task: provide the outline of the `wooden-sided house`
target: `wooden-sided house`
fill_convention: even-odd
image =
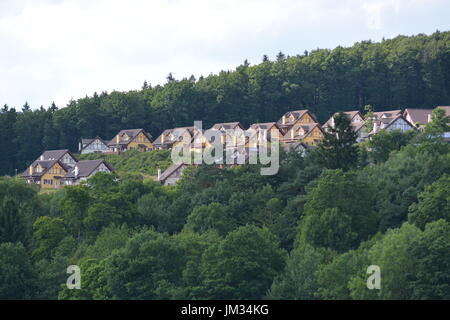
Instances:
[[[110,151],[110,150],[108,146],[108,142],[97,136],[98,137],[96,137],[92,139],[81,139],[80,143],[79,144],[79,151],[81,154],[100,153],[105,153]]]
[[[153,150],[154,148],[151,135],[143,129],[129,129],[125,130],[122,130],[107,144],[111,152],[119,153],[123,151],[132,150],[146,151]]]
[[[247,131],[248,141],[245,146],[248,148],[255,148],[259,147],[263,143],[267,143],[269,146],[271,141],[273,132],[274,132],[278,135],[278,139],[281,141],[283,136],[283,132],[276,122],[268,122],[266,123],[256,123],[251,125]]]
[[[193,138],[198,130],[195,127],[192,126],[188,127],[181,127],[170,129],[164,130],[162,134],[152,143],[156,149],[170,149],[180,144],[188,142],[190,148],[192,143]]]
[[[297,122],[287,131],[283,137],[282,142],[287,144],[295,142],[303,142],[306,144],[314,146],[321,142],[324,136],[323,134],[323,130],[318,123],[305,123]]]
[[[309,124],[318,123],[318,122],[314,114],[313,114],[308,110],[303,110],[287,111],[277,122],[278,127],[282,130],[283,134],[285,134],[297,123],[305,124]]]
[[[63,178],[71,168],[60,161],[55,159],[51,160],[41,160],[41,158],[35,161],[30,165],[26,171],[21,174],[21,177],[31,184],[35,184],[39,185],[42,189],[51,189],[60,188],[63,184]]]

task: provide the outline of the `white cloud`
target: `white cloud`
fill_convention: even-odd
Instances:
[[[127,0],[1,0],[0,5],[0,104],[22,105],[26,99],[35,107],[50,104],[53,99],[62,107],[71,97],[76,98],[98,91],[125,90],[138,88],[145,78],[153,84],[164,82],[167,74],[172,71],[177,78],[210,73],[232,68],[247,58],[257,63],[264,53],[274,55],[279,50],[294,54],[319,47],[342,44],[347,45],[359,40],[398,33],[395,29],[385,29],[386,17],[393,13],[402,18],[402,11],[442,5],[444,0],[411,0],[369,1],[345,0],[341,1],[325,0],[314,1],[304,0],[293,1],[285,0]],[[433,25],[429,25],[432,31],[437,28]]]

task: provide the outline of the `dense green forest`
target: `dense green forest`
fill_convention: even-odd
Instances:
[[[338,47],[332,50],[319,49],[289,58],[280,52],[273,62],[265,56],[260,64],[251,65],[246,61],[233,71],[223,71],[216,75],[178,80],[169,75],[166,84],[154,86],[145,83],[139,91],[101,93],[69,102],[67,107],[58,109],[54,104],[47,108],[31,108],[27,103],[20,109],[5,105],[0,112],[0,174],[13,174],[15,169],[22,170],[45,150],[67,148],[76,151],[79,139],[100,136],[108,140],[120,130],[126,128],[144,128],[154,136],[159,135],[164,129],[192,125],[194,120],[203,120],[205,128],[217,122],[240,121],[245,125],[257,122],[276,121],[286,111],[296,109],[308,109],[315,113],[321,122],[337,111],[360,109],[370,103],[376,111],[392,108],[432,108],[438,105],[447,105],[450,100],[450,32],[437,32],[431,35],[402,36],[376,43],[364,41],[348,48]]]
[[[342,114],[335,118],[340,139],[327,133],[324,143],[303,157],[296,152],[282,153],[278,175],[261,176],[258,164],[224,169],[206,165],[187,169],[176,186],[166,187],[135,174],[116,179],[114,174],[98,173],[85,184],[67,187],[52,193],[39,193],[37,187],[11,177],[0,178],[0,299],[450,299],[450,145],[438,136],[448,128],[449,118],[437,112],[423,134],[383,131],[369,141],[356,145],[354,135],[342,134],[350,130],[350,121]],[[66,268],[73,264],[81,267],[81,290],[66,289]],[[381,270],[381,290],[368,290],[366,268],[377,264]],[[127,155],[131,171],[140,172],[136,153]]]

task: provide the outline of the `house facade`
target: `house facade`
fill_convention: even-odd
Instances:
[[[119,153],[123,151],[134,150],[144,151],[142,152],[153,150],[154,146],[152,142],[152,138],[150,134],[144,131],[144,129],[129,129],[125,130],[122,130],[107,144],[111,152]]]
[[[158,174],[158,181],[162,184],[166,186],[170,185],[174,185],[178,182],[187,166],[186,164],[181,163],[179,164],[174,164],[167,169],[161,174]]]
[[[317,123],[304,123],[298,122],[292,126],[286,133],[283,137],[282,141],[287,144],[295,142],[302,142],[306,144],[314,146],[318,144],[322,141],[324,136],[322,127]]]
[[[110,151],[110,149],[108,146],[108,142],[97,136],[93,139],[81,139],[81,140],[79,144],[79,152],[82,154],[101,153],[105,153]]]
[[[79,162],[72,168],[69,169],[67,173],[62,179],[64,185],[78,185],[82,182],[85,181],[94,175],[99,172],[112,173],[114,170],[114,168],[104,160],[84,160]]]
[[[285,133],[290,130],[296,123],[307,124],[318,123],[318,122],[315,116],[310,111],[305,109],[306,110],[302,110],[290,111],[284,114],[277,122],[278,127],[279,127],[283,134],[287,134]]]

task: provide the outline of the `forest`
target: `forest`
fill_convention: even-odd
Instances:
[[[341,113],[335,118],[338,135],[328,132],[323,143],[303,156],[296,152],[282,153],[279,174],[268,176],[260,175],[259,164],[225,168],[203,165],[186,169],[178,185],[166,187],[139,174],[117,176],[99,172],[85,183],[49,192],[39,192],[36,185],[28,185],[19,178],[0,177],[0,299],[299,299],[303,300],[324,299],[450,299],[450,145],[441,138],[441,133],[449,130],[450,118],[436,111],[423,132],[382,131],[371,140],[358,144],[347,117]],[[68,265],[78,265],[81,270],[81,290],[71,290],[66,287]],[[366,285],[367,267],[378,265],[381,271],[381,290],[369,290]],[[139,173],[139,161],[130,160],[140,154],[126,154],[130,163],[126,169]]]
[[[320,49],[289,57],[280,52],[273,61],[264,55],[262,62],[252,65],[246,60],[233,71],[227,70],[196,79],[192,76],[177,81],[170,73],[164,85],[152,85],[144,81],[141,89],[127,92],[103,92],[68,102],[67,106],[57,106],[49,100],[49,106],[31,106],[24,101],[24,106],[0,106],[0,175],[12,175],[23,170],[45,150],[66,149],[77,151],[79,138],[92,138],[98,135],[105,139],[111,139],[120,129],[143,128],[156,138],[165,129],[183,126],[192,126],[194,120],[202,120],[204,129],[217,122],[241,121],[245,127],[257,122],[277,121],[288,110],[308,109],[315,113],[321,123],[325,122],[334,112],[358,109],[362,111],[365,105],[371,104],[375,111],[409,108],[433,108],[438,105],[447,105],[450,100],[450,32],[437,32],[431,35],[401,36],[380,42],[362,41],[348,48]]]

